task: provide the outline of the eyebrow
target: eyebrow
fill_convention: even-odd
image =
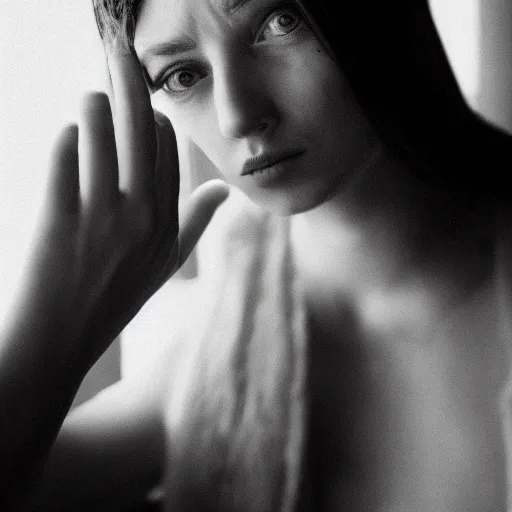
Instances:
[[[142,52],[141,63],[149,57],[165,56],[169,56],[190,51],[195,49],[196,47],[195,43],[191,41],[164,41],[166,42],[157,43],[149,47]]]
[[[190,51],[196,49],[196,45],[193,41],[179,40],[174,41],[166,41],[152,45],[145,49],[140,57],[140,61],[143,63],[150,57],[167,56],[171,56]],[[227,14],[233,14],[247,4],[251,3],[254,0],[223,0],[221,9]]]
[[[253,0],[226,0],[223,5],[222,8],[225,13],[230,14],[234,13],[246,4],[252,1]]]

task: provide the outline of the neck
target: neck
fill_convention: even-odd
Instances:
[[[489,272],[488,262],[482,260],[482,224],[487,230],[489,218],[460,205],[452,198],[446,197],[415,177],[405,164],[392,157],[384,147],[380,145],[369,152],[363,165],[352,182],[337,190],[324,203],[312,210],[294,217],[292,224],[299,264],[303,262],[312,281],[337,287],[348,298],[364,304],[365,298],[377,291],[403,289],[411,286],[416,289],[429,290],[438,297],[434,300],[456,300],[476,287]]]

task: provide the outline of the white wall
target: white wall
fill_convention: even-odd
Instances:
[[[429,0],[433,14],[436,20],[440,35],[462,90],[471,105],[476,106],[480,83],[479,69],[480,65],[479,59],[480,33],[480,1],[484,2],[488,0]]]
[[[0,15],[0,255],[0,313],[4,312],[20,269],[20,258],[25,252],[41,201],[47,175],[47,160],[51,143],[58,129],[66,122],[76,119],[78,101],[84,90],[102,87],[102,56],[101,45],[93,28],[93,13],[88,0],[1,0]]]
[[[0,318],[5,315],[10,304],[36,221],[47,177],[47,160],[50,146],[59,128],[77,118],[79,100],[84,91],[90,89],[105,90],[106,78],[102,46],[95,30],[91,2],[87,0],[0,0]],[[103,386],[119,379],[119,343],[115,343],[95,367],[78,393],[75,403],[79,403],[93,394]]]
[[[481,43],[481,93],[479,97],[479,111],[487,118],[496,124],[512,133],[512,2],[508,0],[485,0],[481,5],[482,34]]]

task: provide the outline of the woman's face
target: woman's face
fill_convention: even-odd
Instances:
[[[157,94],[164,95],[165,112],[179,135],[188,136],[206,155],[230,183],[244,191],[251,199],[274,212],[284,216],[314,208],[350,180],[364,161],[374,136],[339,68],[322,47],[293,2],[278,0],[145,0],[139,14],[135,37],[135,49]]]

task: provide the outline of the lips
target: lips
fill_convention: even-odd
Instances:
[[[250,175],[281,163],[291,158],[299,155],[304,152],[302,150],[294,149],[295,150],[290,150],[265,154],[260,156],[253,157],[247,160],[244,165],[240,176]]]

